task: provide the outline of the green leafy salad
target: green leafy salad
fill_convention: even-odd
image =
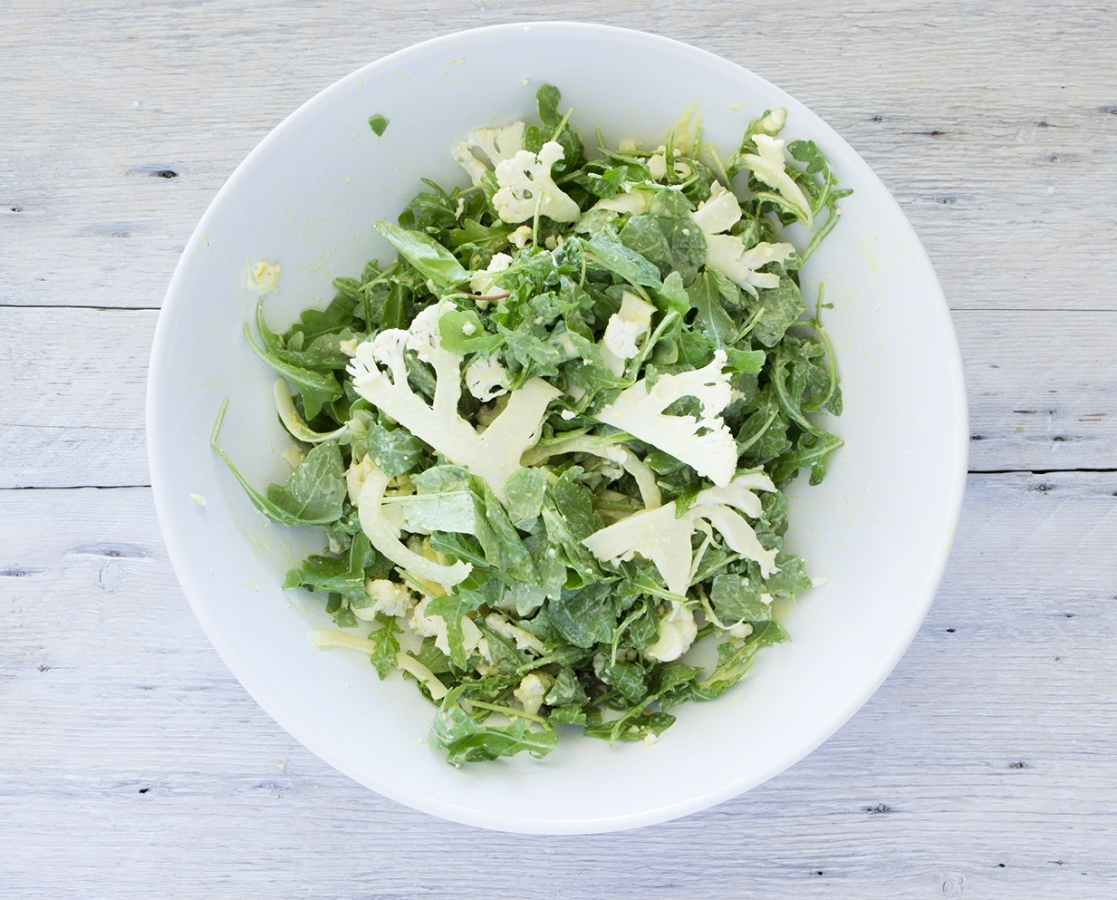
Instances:
[[[585,147],[552,86],[537,91],[539,123],[474,130],[450,149],[473,185],[447,191],[430,180],[394,223],[372,223],[399,256],[333,282],[338,294],[325,310],[309,309],[282,334],[271,331],[259,304],[251,349],[280,375],[274,398],[279,417],[298,445],[284,453],[293,468],[285,483],[255,491],[217,444],[224,405],[211,441],[260,511],[282,525],[324,527],[329,548],[288,572],[284,588],[306,588],[322,598],[337,627],[312,635],[322,648],[347,648],[366,654],[382,680],[396,670],[437,707],[427,740],[455,765],[527,752],[541,758],[555,747],[562,724],[597,739],[652,742],[673,723],[677,706],[716,698],[742,678],[760,647],[790,639],[771,609],[812,586],[801,559],[783,550],[789,506],[782,488],[804,467],[817,485],[840,441],[810,417],[843,408],[832,355],[818,315],[808,320],[797,272],[839,218],[836,201],[845,195],[813,141],[783,142],[784,110],[769,111],[749,125],[738,148],[725,159],[701,139],[701,125],[684,118],[658,149]],[[803,226],[801,248],[780,237],[793,222]],[[704,668],[687,651],[704,640],[710,648]]]

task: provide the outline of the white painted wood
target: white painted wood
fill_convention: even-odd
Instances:
[[[510,19],[580,18],[659,32],[734,59],[790,91],[846,135],[893,191],[928,247],[953,310],[966,365],[972,421],[974,470],[1117,469],[1115,386],[1117,231],[1117,10],[1111,2],[886,4],[870,9],[824,0],[779,3],[471,2],[172,3],[102,0],[96,4],[10,0],[0,6],[0,810],[0,897],[641,897],[1112,897],[1117,895],[1117,567],[1117,476],[1113,472],[973,475],[946,582],[911,650],[879,692],[833,739],[781,777],[709,812],[634,833],[562,840],[493,835],[415,814],[354,785],[296,744],[245,695],[200,632],[168,566],[147,489],[143,442],[143,387],[157,307],[186,238],[228,173],[277,122],[313,94],[364,63],[429,36]]]
[[[203,637],[169,571],[147,489],[0,491],[0,656],[0,895],[7,896],[121,896],[532,897],[933,897],[954,882],[980,897],[1022,897],[1044,889],[1079,898],[1110,897],[1117,871],[1113,798],[1117,785],[1113,641],[1117,636],[1117,576],[1109,550],[1117,539],[1117,475],[1069,473],[1050,476],[974,476],[944,587],[911,650],[876,696],[832,740],[790,771],[741,798],[681,821],[628,834],[566,839],[495,835],[441,822],[404,809],[350,783],[289,738],[246,696]]]
[[[266,6],[109,2],[81,14],[61,3],[6,2],[0,41],[4,75],[0,152],[0,302],[27,305],[158,306],[187,237],[217,189],[253,146],[290,111],[341,76],[390,51],[451,30],[515,19],[572,18],[628,26],[672,36],[741,63],[783,87],[824,117],[862,153],[897,197],[927,245],[954,308],[1116,309],[1108,275],[1117,265],[1117,180],[1106,176],[1117,168],[1117,27],[1112,3],[1070,2],[1053,6],[1040,0],[988,8],[972,3],[906,4],[859,12],[836,3],[798,0],[769,8],[713,2],[656,5],[571,0],[561,3],[379,3],[375,5],[271,3]]]

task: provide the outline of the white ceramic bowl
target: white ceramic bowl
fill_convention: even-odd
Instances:
[[[191,237],[168,290],[154,342],[147,402],[149,459],[156,505],[173,566],[201,624],[230,669],[262,707],[303,744],[350,777],[399,802],[457,822],[518,832],[575,833],[608,831],[661,822],[716,804],[764,781],[803,757],[839,728],[878,687],[908,646],[930,605],[946,561],[962,499],[968,435],[962,369],[948,311],[928,258],[900,209],[870,169],[834,131],[794,99],[750,72],[701,50],[648,34],[598,26],[558,23],[485,28],[429,41],[377,61],[325,90],[285,120],[249,155],[218,194]],[[822,486],[810,489],[802,476],[793,485],[789,546],[831,583],[804,596],[785,623],[794,642],[762,651],[749,677],[717,701],[687,705],[657,745],[616,744],[570,736],[543,762],[524,757],[455,769],[422,743],[434,710],[397,674],[380,683],[368,662],[353,653],[316,651],[307,633],[327,620],[316,599],[280,588],[286,569],[322,547],[322,536],[266,523],[207,443],[221,400],[231,398],[221,443],[255,485],[283,480],[288,469],[279,453],[289,442],[271,407],[272,372],[250,353],[242,331],[257,298],[242,286],[247,263],[263,258],[282,264],[281,291],[270,298],[268,316],[281,325],[305,306],[329,301],[334,276],[359,274],[367,258],[393,256],[369,226],[372,219],[394,219],[428,176],[446,185],[466,182],[447,151],[470,127],[534,117],[534,91],[542,82],[557,84],[586,136],[598,125],[609,143],[628,138],[656,145],[685,106],[699,102],[706,137],[730,152],[750,119],[777,105],[789,110],[785,137],[815,139],[852,195],[842,203],[845,216],[802,273],[807,296],[824,280],[847,412],[826,425],[845,439]],[[391,122],[381,139],[366,125],[370,114],[384,114]]]

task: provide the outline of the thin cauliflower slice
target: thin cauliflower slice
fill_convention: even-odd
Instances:
[[[785,142],[764,133],[757,133],[752,137],[759,154],[747,154],[742,157],[743,161],[759,180],[775,189],[790,204],[795,207],[801,222],[809,229],[813,227],[811,205],[802,189],[787,172],[784,151]]]
[[[661,375],[650,392],[644,378],[622,392],[615,401],[597,414],[597,419],[632,435],[690,465],[701,475],[723,487],[732,480],[737,464],[737,448],[733,437],[720,414],[731,401],[730,377],[722,371],[727,359],[725,351],[719,348],[710,364],[701,369],[676,375]],[[663,410],[681,396],[695,396],[702,404],[702,417],[664,415]]]
[[[779,275],[755,271],[770,262],[785,262],[795,251],[793,244],[763,242],[747,250],[740,237],[721,233],[732,227],[741,217],[740,207],[734,194],[716,181],[711,187],[711,197],[690,215],[703,232],[707,243],[706,266],[721,273],[756,297],[758,288],[773,288],[779,286]]]
[[[544,144],[538,154],[522,149],[511,158],[501,161],[496,167],[496,177],[500,188],[491,199],[501,220],[511,224],[517,224],[533,218],[538,207],[541,214],[557,222],[567,223],[576,221],[580,215],[579,205],[556,185],[551,175],[551,166],[565,156],[561,145],[553,140]]]
[[[633,293],[625,291],[622,296],[621,309],[610,317],[600,344],[602,359],[606,367],[615,375],[619,376],[624,373],[625,361],[636,356],[638,352],[638,343],[650,332],[652,317],[656,310],[654,306],[642,300]]]
[[[472,151],[477,150],[481,151],[495,168],[502,161],[511,158],[523,148],[523,141],[526,126],[524,122],[520,121],[504,127],[476,129],[468,133],[466,137],[453,145],[450,152],[454,159],[469,175],[475,186],[479,186],[484,175],[489,169]]]
[[[441,347],[438,326],[441,305],[435,304],[418,313],[409,330],[391,329],[380,332],[374,340],[360,345],[348,368],[355,390],[449,460],[484,478],[502,503],[506,502],[505,483],[520,466],[520,456],[537,443],[549,402],[562,393],[540,377],[529,379],[522,388],[510,393],[507,405],[481,435],[457,413],[461,391],[461,365],[464,358]],[[420,360],[433,366],[437,385],[431,406],[412,390],[408,382],[405,349],[413,350]]]
[[[599,560],[613,564],[630,560],[637,554],[653,562],[671,592],[683,596],[690,584],[692,559],[691,534],[702,519],[707,521],[720,532],[730,549],[759,563],[764,578],[778,571],[775,562],[777,551],[764,548],[750,525],[733,507],[755,517],[760,513],[759,502],[752,490],[775,490],[768,477],[745,474],[738,477],[726,486],[707,489],[699,493],[694,504],[680,516],[676,516],[676,503],[672,501],[659,508],[638,512],[591,535],[582,542]]]

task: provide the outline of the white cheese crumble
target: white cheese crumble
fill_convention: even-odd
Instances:
[[[547,692],[554,683],[554,677],[544,672],[533,672],[525,676],[518,687],[512,692],[521,705],[524,712],[533,715],[537,714]]]
[[[390,616],[406,616],[415,604],[414,597],[405,585],[396,583],[386,579],[369,579],[365,586],[366,593],[375,601],[373,606],[363,608],[351,607],[357,618],[367,621],[373,621],[379,612]]]

